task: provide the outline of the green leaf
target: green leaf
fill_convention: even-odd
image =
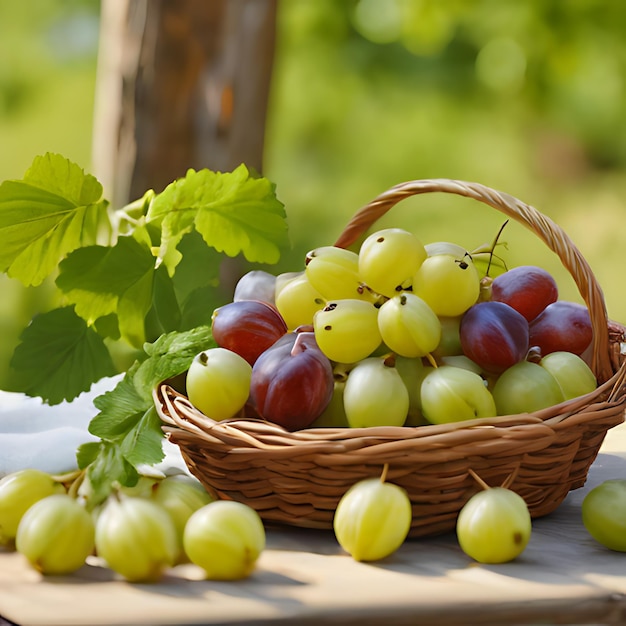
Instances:
[[[77,206],[83,206],[94,202],[100,199],[102,195],[102,186],[93,175],[85,174],[83,169],[63,156],[58,154],[48,153],[44,155],[36,157],[24,177],[24,181],[31,185],[51,192]]]
[[[188,368],[196,354],[208,347],[214,346],[209,327],[200,327],[184,333],[173,332],[162,336],[155,343],[144,345],[144,357],[135,362],[113,389],[95,398],[94,403],[99,412],[89,423],[89,432],[109,444],[117,446],[121,455],[134,466],[142,464],[152,465],[160,461],[163,457],[161,424],[155,409],[152,394],[154,389],[159,383],[184,373]],[[79,464],[89,459],[94,449],[80,449]],[[98,457],[104,452],[110,455],[110,447],[98,450]]]
[[[98,453],[87,467],[85,480],[88,480],[91,485],[91,491],[88,504],[90,509],[104,501],[113,490],[116,484],[131,487],[137,484],[139,477],[138,470],[124,456],[119,446],[113,443],[102,441],[96,444],[99,448]]]
[[[135,426],[127,433],[121,443],[121,450],[124,457],[128,462],[136,466],[141,464],[154,465],[160,462],[165,456],[162,448],[163,440],[163,433],[161,429],[162,423],[154,406],[151,406],[142,416]]]
[[[204,287],[218,287],[220,278],[220,266],[224,257],[214,249],[207,246],[202,237],[197,231],[193,231],[183,237],[178,246],[178,250],[182,256],[180,262],[176,267],[176,271],[173,277],[174,286],[179,302],[184,302],[194,290]]]
[[[180,329],[181,317],[181,311],[178,302],[172,279],[168,273],[166,268],[162,265],[156,270],[154,275],[153,296],[153,304],[155,312],[163,332],[170,332]]]
[[[185,332],[173,332],[162,336],[155,342],[143,347],[149,358],[142,362],[133,374],[133,382],[138,393],[152,405],[152,392],[158,383],[184,373],[189,367],[194,357],[200,352],[216,345],[211,334],[210,327],[204,326],[195,328]]]
[[[68,300],[76,305],[76,312],[91,325],[99,318],[116,312],[121,336],[133,346],[140,347],[145,339],[144,319],[152,304],[155,259],[147,245],[140,243],[133,237],[120,237],[114,247],[90,246],[73,251],[60,265],[56,284],[65,294]]]
[[[480,253],[476,255],[472,254],[473,262],[478,271],[480,276],[489,276],[494,278],[508,269],[506,264],[503,259],[494,255],[491,255],[487,253]]]
[[[116,341],[120,339],[119,325],[118,322],[117,315],[113,313],[99,318],[94,322],[93,326],[95,330],[100,336],[112,339]]]
[[[159,255],[172,275],[181,258],[181,253],[177,248],[182,237],[196,229],[207,244],[218,251],[234,257],[242,252],[247,261],[272,264],[279,260],[281,248],[287,245],[287,228],[284,207],[276,197],[274,186],[267,179],[253,177],[244,165],[229,173],[218,173],[205,169],[199,171],[189,170],[185,177],[172,183],[161,193],[154,198],[147,215],[147,221],[161,221],[162,235]]]
[[[207,246],[201,236],[196,230],[183,237],[179,245],[178,249],[182,254],[181,262],[177,265],[173,281],[178,303],[180,303],[181,315],[178,330],[186,330],[199,326],[210,324],[211,316],[214,309],[226,303],[228,299],[219,287],[220,279],[220,267],[224,257],[214,249]]]
[[[91,421],[89,425],[89,432],[96,436],[109,441],[121,441],[128,432],[132,430],[150,405],[146,400],[137,390],[133,382],[132,374],[138,367],[137,363],[113,389],[97,397],[94,401],[95,407],[100,411]]]
[[[11,180],[3,182],[0,187],[0,270],[19,280],[25,285],[38,285],[55,270],[60,260],[77,248],[95,243],[104,225],[110,228],[107,212],[107,201],[102,199],[102,185],[92,176],[87,174],[75,164],[59,155],[47,154],[36,158],[22,180]]]
[[[185,299],[182,309],[181,330],[186,330],[207,324],[210,324],[213,311],[218,307],[227,303],[224,295],[216,289],[211,287],[202,287],[195,290]]]
[[[91,441],[92,442],[87,442],[80,445],[77,450],[77,465],[79,469],[84,469],[95,461],[101,448],[101,442]]]
[[[111,357],[101,337],[88,327],[84,320],[75,314],[73,307],[64,307],[37,315],[23,331],[11,361],[12,377],[9,390],[25,393],[30,396],[39,396],[48,404],[57,404],[64,400],[71,400],[83,392],[88,390],[94,382],[116,373]]]

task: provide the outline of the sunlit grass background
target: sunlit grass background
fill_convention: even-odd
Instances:
[[[387,188],[411,179],[439,177],[476,181],[517,196],[551,217],[567,232],[588,261],[604,291],[610,318],[626,322],[626,294],[623,288],[626,239],[626,48],[621,31],[626,19],[626,5],[608,0],[560,3],[535,0],[523,3],[503,3],[498,0],[282,0],[279,4],[278,42],[266,144],[265,175],[275,182],[289,217],[292,246],[275,271],[298,270],[307,249],[334,241],[353,212]],[[33,0],[0,5],[0,180],[21,177],[35,156],[48,151],[61,153],[90,171],[99,2],[92,0]],[[471,249],[491,240],[504,219],[502,215],[469,199],[436,195],[407,200],[394,208],[380,223],[411,228],[425,241],[448,239]],[[21,328],[46,300],[46,289],[25,290],[1,276],[0,321],[0,382]],[[579,299],[576,288],[559,261],[531,232],[510,223],[504,232],[509,265],[538,263],[556,274],[564,298]]]

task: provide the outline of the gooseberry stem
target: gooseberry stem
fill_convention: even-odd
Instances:
[[[514,470],[504,481],[501,486],[506,489],[510,488],[516,477],[520,468],[519,464]]]
[[[387,475],[389,467],[389,463],[385,463],[383,467],[383,468],[380,479],[381,483],[387,482],[386,481]]]
[[[430,352],[425,355],[425,357],[433,367],[434,369],[438,368],[438,365],[435,359]]]
[[[71,497],[76,498],[78,494],[78,490],[82,484],[85,479],[86,475],[85,470],[79,470],[79,472],[73,479],[68,489],[68,493]]]
[[[350,368],[348,364],[341,363],[337,363],[333,369],[333,374],[334,380],[340,382],[344,382],[347,380]]]
[[[72,482],[82,474],[84,470],[78,469],[64,473],[51,475],[51,477],[54,481],[59,483],[66,484]]]
[[[509,489],[516,477],[518,473],[519,469],[519,464],[512,473],[505,479],[501,485],[502,488]],[[480,485],[482,489],[487,490],[491,488],[475,471],[468,467],[468,472],[476,481]]]
[[[388,355],[383,359],[383,364],[387,367],[391,368],[395,367],[396,361],[396,354],[392,353]]]
[[[470,468],[468,468],[468,472],[476,481],[481,487],[482,489],[487,490],[491,488],[476,472]]]
[[[509,220],[506,220],[502,225],[496,235],[492,244],[490,252],[489,260],[486,272],[486,276],[490,272],[493,259],[496,246],[501,235]]]

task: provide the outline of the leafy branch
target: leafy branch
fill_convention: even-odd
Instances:
[[[190,170],[159,193],[149,190],[140,199],[114,210],[102,196],[102,187],[96,179],[60,155],[48,154],[36,158],[22,180],[5,181],[0,187],[0,270],[28,286],[36,286],[49,278],[54,279],[59,307],[37,314],[22,333],[11,360],[11,379],[4,388],[40,397],[50,405],[73,399],[101,378],[117,374],[110,348],[120,341],[133,349],[137,358],[114,389],[94,399],[98,412],[91,421],[88,430],[101,440],[83,444],[76,453],[79,471],[72,488],[88,495],[89,507],[103,501],[115,486],[132,487],[138,482],[142,467],[154,465],[163,460],[163,434],[151,393],[159,382],[183,376],[196,354],[214,345],[209,326],[212,311],[220,302],[219,267],[224,256],[242,255],[248,262],[275,264],[288,240],[285,210],[276,197],[274,187],[267,179],[251,174],[243,164],[230,173]]]
[[[11,360],[11,376],[4,388],[40,397],[50,405],[74,398],[102,377],[117,374],[110,350],[117,341],[136,351],[164,333],[188,330],[209,321],[211,311],[224,300],[219,290],[219,267],[223,257],[242,254],[248,262],[275,264],[288,240],[284,207],[276,198],[274,186],[266,179],[250,173],[244,164],[228,173],[190,170],[159,193],[149,190],[140,199],[114,210],[102,196],[102,186],[94,177],[60,155],[48,154],[37,157],[22,179],[5,181],[0,186],[0,270],[30,287],[53,277],[60,307],[36,316],[24,331]]]
[[[89,505],[94,506],[103,501],[109,494],[114,485],[133,488],[139,479],[141,466],[157,465],[164,457],[162,443],[163,436],[160,419],[155,409],[152,394],[156,385],[162,381],[175,379],[185,373],[197,353],[215,345],[208,325],[185,332],[174,332],[163,335],[154,343],[145,345],[141,356],[112,390],[97,397],[94,403],[99,412],[89,423],[89,432],[101,440],[82,444],[77,451],[78,467],[84,471],[83,488],[89,491]]]

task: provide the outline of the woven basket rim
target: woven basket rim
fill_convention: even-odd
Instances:
[[[208,433],[216,429],[226,429],[274,435],[288,442],[300,445],[317,442],[320,438],[329,441],[356,438],[373,439],[401,439],[409,437],[416,439],[447,434],[451,432],[479,428],[501,428],[540,424],[554,425],[585,409],[588,415],[593,414],[593,407],[613,404],[626,406],[626,359],[612,378],[588,393],[532,413],[503,415],[439,424],[427,424],[415,426],[373,426],[365,428],[330,427],[307,428],[291,431],[275,423],[257,417],[241,415],[217,421],[205,415],[195,408],[188,398],[165,381],[155,388],[153,396],[166,430],[170,428],[189,428],[193,425]]]

